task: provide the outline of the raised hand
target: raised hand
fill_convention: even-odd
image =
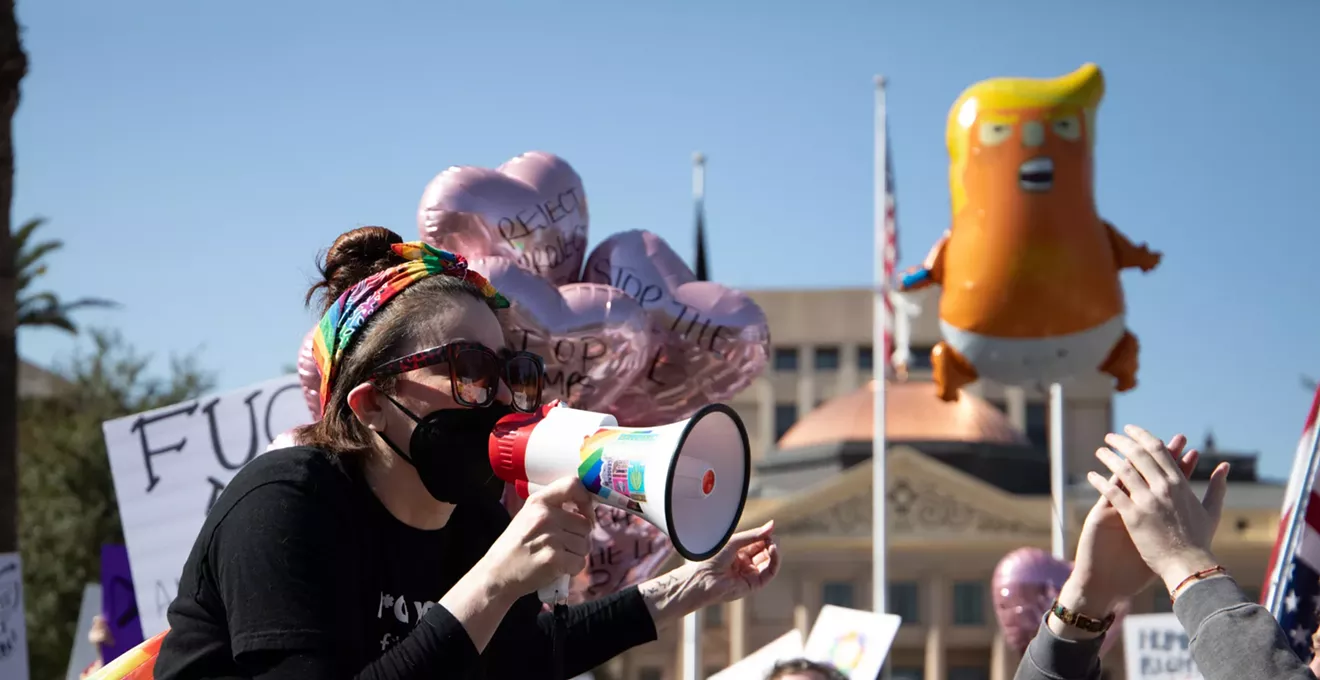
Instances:
[[[1209,548],[1220,519],[1227,485],[1228,463],[1222,463],[1214,469],[1204,498],[1198,499],[1170,451],[1161,441],[1142,428],[1130,425],[1124,428],[1126,435],[1110,434],[1104,439],[1110,448],[1100,448],[1095,455],[1114,475],[1113,481],[1093,472],[1088,473],[1088,480],[1117,511],[1134,546],[1147,566],[1164,581],[1170,592],[1192,574],[1217,565]]]

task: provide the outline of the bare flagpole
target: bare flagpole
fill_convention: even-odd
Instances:
[[[703,615],[701,609],[684,616],[682,624],[683,648],[683,665],[681,677],[684,680],[699,680],[702,666],[701,632]],[[702,245],[704,234],[700,233],[705,189],[705,156],[697,152],[693,158],[693,198],[697,209],[698,229],[698,263],[703,275],[705,274],[705,254]]]
[[[1049,386],[1049,448],[1053,512],[1052,533],[1052,554],[1056,559],[1067,560],[1068,545],[1066,532],[1068,524],[1069,510],[1067,504],[1067,479],[1066,458],[1064,454],[1064,392],[1062,384],[1054,383]]]
[[[875,76],[874,205],[875,270],[873,340],[873,374],[875,382],[873,410],[872,479],[873,508],[872,563],[873,610],[878,613],[887,613],[887,586],[886,563],[887,541],[886,488],[886,376],[889,359],[885,354],[888,319],[886,300],[890,286],[885,274],[888,243],[886,228],[887,213],[886,82],[884,76]]]

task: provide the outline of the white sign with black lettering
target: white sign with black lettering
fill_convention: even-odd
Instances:
[[[1126,676],[1128,680],[1203,680],[1190,654],[1189,637],[1174,613],[1130,615],[1125,618],[1122,628]]]
[[[295,374],[216,396],[209,397],[106,422],[103,428],[135,588],[143,634],[148,638],[167,629],[166,610],[175,595],[182,568],[211,507],[237,471],[267,449],[267,445],[282,432],[311,421]]]
[[[7,680],[28,680],[29,674],[21,558],[18,553],[0,553],[0,678]]]

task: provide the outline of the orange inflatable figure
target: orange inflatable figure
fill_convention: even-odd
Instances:
[[[941,284],[939,315],[943,339],[931,353],[940,398],[954,402],[960,388],[982,378],[1009,385],[1042,385],[1097,371],[1114,377],[1119,392],[1136,387],[1139,342],[1126,328],[1120,270],[1132,267],[1150,271],[1160,263],[1161,254],[1133,243],[1098,216],[1093,195],[1095,118],[1105,85],[1100,69],[1090,64],[1057,79],[998,78],[977,83],[963,92],[950,111],[945,135],[950,157],[952,224],[921,266],[903,277],[901,291]]]

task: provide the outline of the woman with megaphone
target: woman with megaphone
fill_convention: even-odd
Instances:
[[[544,373],[539,356],[507,349],[496,312],[509,304],[462,256],[403,239],[383,227],[361,227],[339,237],[325,256],[322,280],[307,295],[326,297],[313,352],[321,369],[323,418],[297,432],[299,446],[268,452],[241,469],[215,504],[184,567],[155,669],[155,678],[564,678],[588,671],[629,648],[656,639],[656,629],[702,607],[741,598],[772,580],[781,562],[770,525],[736,535],[711,560],[687,564],[661,577],[554,615],[544,611],[535,591],[587,566],[593,499],[579,479],[568,477],[535,492],[512,520],[499,502],[503,483],[492,474],[487,452],[489,435],[502,416],[540,409]]]

